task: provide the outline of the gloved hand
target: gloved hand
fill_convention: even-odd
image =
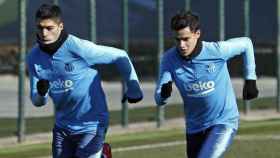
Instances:
[[[142,100],[143,99],[142,95],[140,98],[131,98],[127,97],[127,96],[125,93],[121,101],[123,103],[127,101],[130,103],[136,103]]]
[[[246,100],[251,100],[249,99],[257,98],[259,92],[257,88],[256,81],[257,80],[245,80],[245,83],[243,89],[243,99]]]
[[[171,96],[172,88],[172,81],[169,81],[169,82],[162,85],[161,90],[161,97],[163,98],[167,98]]]
[[[140,86],[138,82],[139,81],[133,80],[131,80],[127,82],[127,90],[124,94],[121,102],[124,103],[126,101],[128,101],[130,103],[136,103],[142,100],[143,98],[143,94]],[[127,94],[133,94],[132,96]],[[132,97],[134,98],[131,98]]]
[[[44,79],[40,79],[37,83],[37,90],[39,95],[44,96],[45,96],[45,95],[47,92],[49,88],[49,81]]]

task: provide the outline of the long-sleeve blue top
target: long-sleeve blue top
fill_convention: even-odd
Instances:
[[[186,133],[196,133],[216,124],[224,124],[236,129],[238,128],[239,114],[235,96],[227,66],[227,60],[237,55],[242,55],[243,61],[244,75],[245,79],[249,79],[256,80],[255,63],[253,45],[250,39],[246,37],[240,37],[218,42],[210,42],[202,41],[202,48],[199,54],[193,58],[187,60],[180,55],[176,47],[171,48],[164,53],[161,59],[159,78],[155,92],[155,100],[157,105],[163,105],[167,103],[168,98],[162,98],[160,94],[162,85],[170,81],[174,82],[178,89],[183,100],[184,106],[186,125]]]
[[[143,97],[143,94],[139,84],[138,78],[134,68],[126,52],[116,48],[98,45],[86,40],[83,40],[72,35],[69,35],[65,42],[62,45],[52,56],[42,51],[37,44],[31,50],[27,57],[27,62],[30,78],[30,94],[32,102],[35,106],[41,106],[46,104],[49,96],[51,97],[55,107],[55,126],[66,129],[74,134],[81,133],[90,133],[96,131],[97,125],[108,126],[109,115],[105,95],[101,85],[101,80],[97,70],[92,66],[96,64],[115,64],[121,74],[126,82],[127,86],[126,96],[130,98],[139,98]],[[48,93],[44,96],[40,96],[37,92],[36,84],[41,79],[49,80],[50,86]]]

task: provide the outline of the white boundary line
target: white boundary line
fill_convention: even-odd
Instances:
[[[247,141],[252,140],[260,141],[265,140],[280,140],[280,135],[238,135],[233,139],[238,140],[242,140],[240,141],[245,140],[249,140]]]

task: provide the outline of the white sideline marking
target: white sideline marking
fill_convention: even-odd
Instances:
[[[280,140],[280,135],[241,135],[243,136],[238,135],[233,139],[238,140],[254,140],[258,141],[267,140]]]
[[[141,145],[137,145],[128,147],[123,147],[112,149],[112,152],[120,152],[127,151],[138,150],[151,149],[165,147],[180,145],[184,145],[186,144],[185,140],[183,141],[178,141],[168,142],[152,144]],[[280,135],[263,135],[265,136],[257,135],[249,135],[239,136],[239,135],[234,138],[236,140],[241,140],[248,141],[252,140],[256,141],[269,140],[269,139],[274,140],[280,140]]]

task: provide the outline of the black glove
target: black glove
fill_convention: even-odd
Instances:
[[[143,98],[144,97],[136,98],[128,98],[126,94],[125,94],[122,99],[121,102],[123,103],[127,101],[130,103],[136,103],[142,100]]]
[[[259,92],[257,88],[256,81],[257,80],[245,80],[245,82],[243,90],[243,99],[245,100],[249,100],[257,97]]]
[[[167,98],[171,96],[172,88],[172,83],[170,80],[169,82],[162,85],[161,90],[161,97],[163,98]]]
[[[39,95],[44,96],[47,92],[49,88],[49,81],[44,79],[42,79],[38,81],[37,84],[37,90],[39,94]]]

